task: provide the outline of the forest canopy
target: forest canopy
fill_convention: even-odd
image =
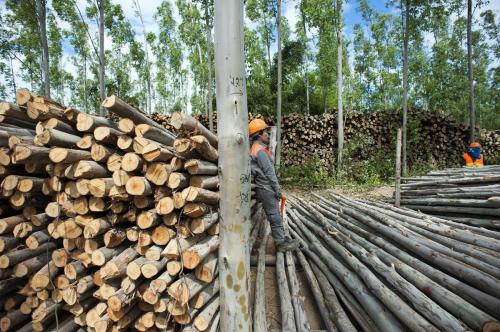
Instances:
[[[342,76],[344,81],[343,96],[344,112],[400,109],[402,104],[402,67],[403,43],[401,2],[392,0],[386,1],[383,11],[374,1],[353,0],[343,3],[360,16],[360,23],[350,24],[346,15],[340,22],[334,16],[338,0],[286,0],[283,5],[294,7],[294,25],[282,16],[282,114],[295,112],[318,114],[335,111],[337,103],[337,39],[335,35],[339,25],[350,30],[344,37]],[[210,91],[215,102],[213,26],[213,0],[181,0],[159,1],[151,18],[144,19],[141,8],[150,5],[148,1],[129,1],[136,15],[133,21],[125,15],[123,2],[115,0],[98,0],[103,5],[105,38],[105,89],[107,95],[115,94],[149,112],[169,113],[180,110],[190,110],[195,113],[208,113]],[[46,36],[48,52],[51,98],[91,113],[98,112],[100,103],[99,79],[98,30],[99,10],[94,0],[5,0],[0,3],[0,99],[13,101],[16,88],[25,87],[40,94],[44,93],[42,71],[42,36],[36,9],[40,1],[46,6]],[[467,0],[412,0],[409,7],[408,80],[408,102],[410,108],[442,112],[462,122],[468,122],[467,31]],[[277,0],[245,0],[245,46],[248,104],[250,112],[273,116],[276,109],[277,80],[276,31]],[[484,1],[473,1],[474,9],[472,29],[473,69],[477,123],[481,128],[500,129],[500,46],[498,14]],[[133,28],[140,23],[142,29]]]

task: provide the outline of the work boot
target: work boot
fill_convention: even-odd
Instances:
[[[279,252],[283,252],[292,251],[298,249],[300,244],[298,240],[294,240],[289,238],[285,238],[285,240],[277,245],[277,251]]]

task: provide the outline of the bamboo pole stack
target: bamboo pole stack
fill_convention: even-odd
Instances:
[[[192,117],[178,114],[173,117],[178,136],[115,96],[109,97],[102,103],[117,121],[83,113],[42,97],[34,96],[27,90],[18,90],[16,104],[0,102],[0,211],[0,330],[43,331],[75,331],[83,328],[91,331],[152,330],[156,329],[174,331],[174,326],[181,326],[184,330],[215,331],[218,325],[218,280],[217,276],[218,222],[218,201],[217,138]],[[260,211],[255,203],[252,210],[254,218]]]
[[[351,331],[355,330],[370,331],[492,331],[500,326],[500,233],[473,226],[465,227],[461,224],[449,221],[445,224],[434,219],[386,204],[351,200],[334,194],[330,198],[314,194],[314,201],[291,199],[287,220],[291,235],[301,241],[302,247],[296,253],[303,268],[327,330]],[[301,312],[294,307],[290,320],[297,325]]]
[[[401,204],[411,209],[416,210],[439,217],[474,226],[499,229],[500,225],[500,166],[492,165],[479,168],[465,167],[433,171],[423,176],[407,178],[402,186],[401,196],[402,196]]]

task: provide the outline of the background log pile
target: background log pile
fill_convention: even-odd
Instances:
[[[174,327],[214,332],[218,324],[218,281],[217,277],[218,213],[217,138],[192,117],[175,114],[170,119],[177,136],[116,96],[109,97],[102,103],[116,121],[82,113],[41,97],[32,96],[27,90],[19,90],[16,104],[0,103],[0,330],[41,331],[75,331],[80,328],[92,331],[152,330],[157,329],[172,331]],[[254,203],[252,212],[259,213]]]
[[[408,208],[470,225],[483,227],[500,229],[500,165],[492,165],[479,168],[470,167],[454,168],[429,172],[425,176],[406,178],[401,186],[401,204]]]
[[[489,331],[488,327],[498,326],[500,315],[500,233],[494,231],[427,216],[410,210],[397,208],[387,204],[352,200],[334,194],[321,196],[313,193],[311,200],[291,199],[287,217],[290,234],[302,242],[302,248],[294,253],[305,272],[327,330],[352,331],[356,329],[364,331]],[[285,324],[292,326],[305,326],[301,306],[290,305],[281,313]],[[280,298],[291,303],[295,296],[293,287],[280,287]],[[294,263],[286,256],[286,264]],[[289,276],[289,281],[292,286],[293,276]]]
[[[410,166],[416,162],[432,162],[440,165],[457,166],[461,165],[462,161],[461,155],[468,145],[468,126],[456,122],[442,115],[414,109],[409,112],[409,132],[408,145],[409,149],[408,160]],[[331,167],[336,155],[337,120],[336,114],[328,113],[319,115],[299,114],[294,113],[283,116],[283,137],[282,162],[286,165],[300,165],[315,158],[326,167]],[[389,157],[394,156],[396,132],[400,117],[398,113],[391,111],[379,111],[370,113],[350,113],[345,120],[345,135],[347,156],[354,161],[364,160],[374,155],[391,151]],[[500,132],[483,130],[478,133],[479,139],[483,146],[483,151],[487,159],[499,158],[500,144]],[[275,118],[265,118],[257,114],[250,114],[248,119],[263,118],[270,124],[275,124]],[[204,125],[208,127],[208,118],[204,115],[196,116]]]

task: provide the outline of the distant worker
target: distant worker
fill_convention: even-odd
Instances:
[[[283,219],[280,213],[280,201],[283,197],[274,168],[274,161],[272,153],[268,148],[270,137],[269,127],[262,119],[254,119],[249,124],[249,130],[251,150],[250,151],[252,180],[256,187],[256,192],[257,200],[262,203],[266,215],[271,227],[271,232],[279,252],[291,251],[296,249],[300,246],[298,240],[294,240],[284,235]]]
[[[481,152],[481,147],[480,143],[476,142],[474,142],[470,144],[469,149],[467,152],[463,153],[463,157],[465,161],[465,165],[467,166],[474,167],[483,167],[484,165],[484,158],[482,153]]]

